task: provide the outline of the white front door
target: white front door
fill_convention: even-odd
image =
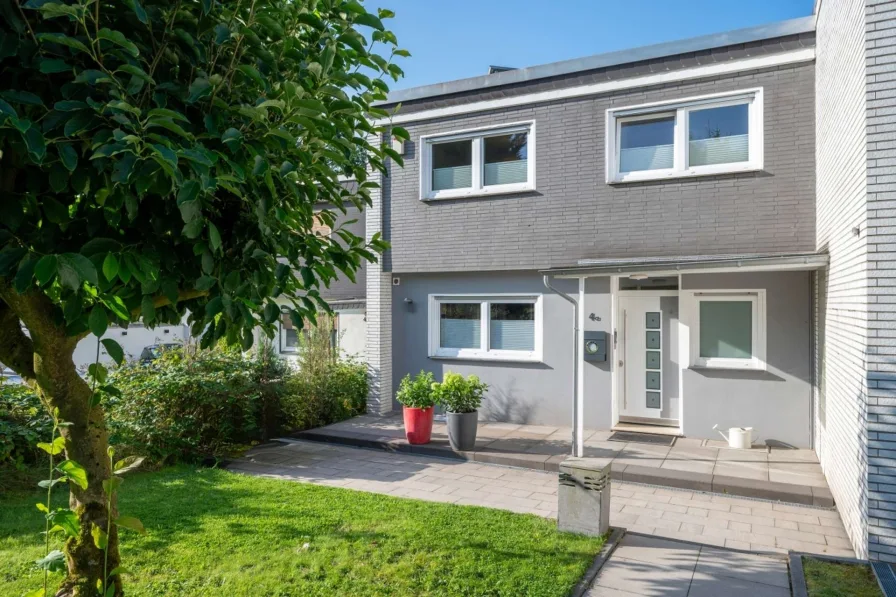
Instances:
[[[619,418],[659,419],[663,410],[663,378],[664,348],[669,343],[664,343],[663,316],[660,296],[633,294],[619,296],[617,364],[619,384]]]

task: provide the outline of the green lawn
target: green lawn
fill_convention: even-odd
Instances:
[[[864,565],[844,564],[807,557],[803,557],[804,574],[807,582],[809,597],[840,597],[847,595],[854,597],[883,597],[871,567]]]
[[[327,487],[242,476],[219,470],[180,467],[128,477],[120,493],[120,511],[140,518],[149,530],[145,537],[123,530],[122,557],[130,573],[126,578],[128,596],[210,595],[296,596],[369,595],[420,596],[565,596],[583,574],[602,544],[602,540],[557,532],[553,520],[483,508],[424,502]],[[33,506],[39,495],[0,496],[0,595],[16,596],[40,584],[40,576],[32,562],[42,555],[42,516]]]

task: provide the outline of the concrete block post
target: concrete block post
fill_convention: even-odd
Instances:
[[[597,536],[607,533],[610,527],[610,464],[602,464],[599,459],[570,457],[559,464],[558,513],[558,529],[565,531]]]

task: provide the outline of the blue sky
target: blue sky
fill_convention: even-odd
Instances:
[[[413,56],[400,62],[407,76],[391,87],[400,89],[485,74],[489,65],[522,67],[773,22],[812,14],[814,0],[368,0],[369,9],[381,6],[392,9],[397,15],[387,24],[396,34],[401,46],[409,50]]]

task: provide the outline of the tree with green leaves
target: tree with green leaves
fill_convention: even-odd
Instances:
[[[329,309],[319,292],[340,275],[349,277],[388,245],[376,235],[368,242],[335,225],[337,211],[368,206],[387,159],[402,160],[383,139],[408,136],[405,130],[380,124],[387,114],[374,105],[402,73],[393,60],[407,54],[382,22],[394,14],[384,8],[372,13],[355,0],[8,0],[0,6],[0,361],[19,373],[66,425],[60,428],[66,457],[86,469],[86,489],[70,483],[70,506],[78,517],[78,532],[65,542],[66,576],[59,595],[95,595],[106,565],[118,568],[117,531],[107,523],[115,507],[101,488],[112,476],[102,404],[103,370],[94,367],[92,385],[80,378],[71,357],[77,342],[91,333],[102,337],[109,325],[140,321],[149,326],[187,319],[206,348],[221,339],[250,348],[257,327],[272,335],[282,310],[276,299],[287,297],[294,325],[314,324],[316,311]],[[96,545],[94,527],[108,535],[107,555]],[[316,220],[334,229],[328,237],[312,233]],[[122,359],[120,346],[108,340],[103,345],[113,358]],[[357,180],[357,189],[339,183],[342,176]],[[119,575],[110,594],[122,592]]]

